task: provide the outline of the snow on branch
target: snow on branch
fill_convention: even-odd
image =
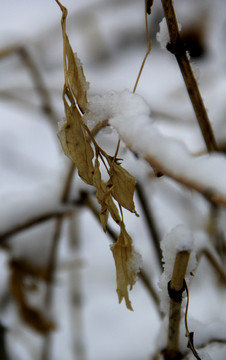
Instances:
[[[162,173],[189,187],[203,194],[206,198],[215,203],[226,204],[226,166],[225,155],[218,153],[212,153],[200,156],[192,156],[182,142],[162,136],[150,118],[151,111],[148,104],[142,97],[127,90],[120,92],[111,92],[107,93],[102,96],[98,95],[89,98],[88,111],[85,116],[85,120],[91,120],[94,122],[101,122],[109,118],[109,122],[116,130],[129,149],[133,151],[137,156],[143,158],[153,167]]]

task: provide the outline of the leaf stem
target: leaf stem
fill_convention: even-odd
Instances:
[[[148,15],[146,9],[147,9],[146,2],[145,5],[145,24],[147,40],[147,49],[143,60],[137,77],[133,90],[133,93],[137,92],[136,91],[137,86],[139,82],[143,69],[148,56],[150,52],[152,47],[152,43],[150,37],[148,23]]]

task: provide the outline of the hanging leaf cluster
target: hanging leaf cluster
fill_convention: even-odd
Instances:
[[[136,276],[139,269],[135,262],[136,254],[133,248],[132,239],[126,231],[123,220],[122,207],[136,214],[133,198],[136,184],[135,179],[128,171],[121,166],[120,161],[117,156],[120,140],[114,156],[108,155],[97,143],[92,133],[83,120],[83,115],[86,111],[88,102],[87,97],[87,91],[89,86],[84,74],[82,65],[77,55],[73,53],[66,31],[66,25],[67,9],[57,0],[56,0],[62,11],[62,18],[61,22],[63,39],[64,58],[64,72],[65,82],[63,92],[63,98],[66,120],[58,134],[64,153],[73,161],[77,168],[79,175],[83,181],[90,185],[95,186],[97,199],[101,207],[100,214],[100,219],[104,232],[106,229],[109,213],[120,228],[120,234],[118,239],[111,249],[115,261],[117,277],[117,291],[120,303],[124,297],[128,309],[132,310],[128,292],[128,287],[132,288],[136,281]],[[100,161],[103,163],[109,176],[108,181],[103,181],[100,166]]]

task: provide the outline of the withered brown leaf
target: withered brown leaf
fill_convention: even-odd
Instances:
[[[87,183],[91,185],[93,184],[93,180],[94,168],[92,161],[94,155],[92,147],[87,139],[85,131],[82,124],[82,117],[79,111],[75,105],[69,106],[65,98],[64,99],[65,110],[66,118],[66,122],[59,131],[58,136],[61,142],[64,153],[74,162],[78,170],[79,176]]]
[[[117,287],[117,291],[120,304],[122,299],[125,298],[126,305],[129,310],[133,310],[129,297],[128,290],[129,285],[131,290],[136,281],[137,272],[139,271],[140,260],[140,256],[133,248],[132,239],[125,229],[124,223],[121,227],[121,232],[119,237],[115,244],[111,248],[115,263],[116,269]]]
[[[125,169],[120,165],[114,162],[111,167],[111,174],[109,182],[109,184],[112,184],[112,190],[111,192],[116,201],[123,207],[132,212],[135,212],[135,207],[133,199],[135,190],[136,182],[135,178]]]
[[[119,224],[121,223],[121,219],[117,208],[112,198],[111,193],[111,189],[109,189],[107,185],[101,178],[101,173],[99,168],[100,164],[98,159],[96,157],[95,162],[95,167],[94,171],[93,184],[96,188],[97,189],[96,196],[98,201],[101,205],[100,218],[104,231],[106,231],[106,226],[108,218],[109,211],[114,221]]]
[[[65,33],[64,39],[65,43],[65,47],[67,59],[67,75],[71,90],[74,96],[81,111],[84,113],[87,105],[87,92],[89,85],[87,81],[86,80],[81,62],[76,53],[74,54],[69,41],[67,34]]]

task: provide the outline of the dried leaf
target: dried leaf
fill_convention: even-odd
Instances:
[[[87,139],[85,131],[82,125],[82,118],[77,108],[73,105],[69,106],[65,98],[64,99],[65,110],[66,118],[66,123],[62,127],[58,134],[64,152],[75,164],[78,170],[79,176],[87,183],[91,185],[93,184],[93,179],[94,169],[92,161],[94,155],[92,147]]]
[[[95,166],[93,180],[93,184],[96,188],[97,189],[96,196],[98,201],[101,205],[100,218],[104,231],[106,231],[106,226],[108,218],[109,211],[113,219],[117,224],[121,224],[121,219],[117,208],[112,198],[111,193],[111,189],[109,189],[107,185],[101,178],[101,173],[99,168],[100,164],[97,158],[96,158],[95,162]]]
[[[81,62],[76,53],[74,54],[69,41],[67,34],[65,32],[64,40],[65,44],[65,48],[67,59],[67,75],[71,90],[76,100],[79,107],[84,114],[87,104],[87,92],[89,85],[87,81],[86,80]]]
[[[121,227],[121,232],[119,237],[117,241],[111,248],[115,262],[116,269],[117,285],[117,291],[120,304],[123,298],[125,298],[126,305],[129,310],[133,310],[129,297],[128,290],[129,285],[131,290],[136,281],[137,272],[139,271],[141,260],[141,256],[133,249],[132,240],[128,233],[126,232],[124,224]]]
[[[123,207],[132,212],[135,212],[135,207],[133,199],[136,183],[135,178],[125,169],[120,165],[114,163],[112,167],[112,173],[109,182],[108,186],[112,185],[112,190],[111,192],[116,201]]]

